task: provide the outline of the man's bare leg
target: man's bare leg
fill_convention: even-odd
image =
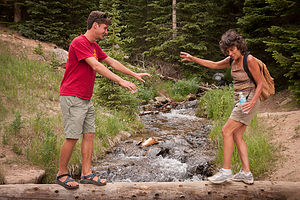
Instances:
[[[95,134],[93,133],[85,133],[84,135],[83,133],[83,138],[81,146],[82,162],[82,169],[81,176],[86,176],[91,174],[92,173],[91,168],[92,155],[93,151],[94,138]],[[93,179],[93,180],[97,181],[98,179],[99,178],[95,176]],[[103,183],[107,182],[103,179],[99,180]]]
[[[61,149],[60,155],[59,166],[59,170],[57,174],[57,176],[68,173],[67,167],[73,151],[75,145],[78,140],[79,139],[69,139],[67,138],[64,142]],[[77,186],[78,184],[78,183],[74,181],[71,181],[67,183],[67,185],[72,186]],[[62,176],[59,180],[63,182],[64,181],[68,178],[65,175],[63,178]]]

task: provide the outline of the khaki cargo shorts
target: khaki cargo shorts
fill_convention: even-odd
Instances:
[[[255,114],[259,107],[260,103],[260,100],[259,97],[255,105],[252,109],[248,114],[243,113],[240,106],[237,105],[239,104],[235,104],[235,105],[230,116],[230,117],[232,120],[240,122],[248,126],[250,123]],[[254,94],[255,93],[251,94],[247,100],[248,103],[252,98]]]
[[[62,95],[61,97],[60,95],[60,103],[63,117],[65,134],[66,134],[66,138],[73,139],[80,139],[81,135],[81,134],[88,133],[95,133],[95,111],[92,102],[89,100],[82,99],[74,96],[66,96]]]

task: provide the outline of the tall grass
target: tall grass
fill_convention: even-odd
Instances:
[[[7,45],[0,43],[1,48],[0,49],[0,92],[2,96],[1,100],[0,113],[0,118],[4,118],[7,114],[11,114],[15,109],[24,110],[31,112],[37,112],[42,107],[41,101],[45,103],[52,99],[58,99],[59,84],[62,76],[61,72],[57,70],[53,70],[49,69],[49,65],[46,63],[35,61],[30,60],[21,57],[11,56],[7,50],[2,47]]]
[[[201,99],[197,111],[198,115],[207,115],[207,117],[213,120],[213,127],[210,136],[212,140],[218,148],[216,159],[217,167],[221,167],[223,163],[223,146],[222,129],[230,115],[234,104],[233,95],[233,90],[230,88],[225,88],[211,91],[207,91],[205,95]],[[255,177],[259,177],[268,171],[273,164],[273,159],[274,149],[268,142],[268,137],[266,133],[261,124],[258,124],[256,115],[252,120],[250,125],[247,128],[244,134],[244,139],[247,145],[248,151],[249,160],[250,168]],[[241,168],[241,164],[240,160],[236,146],[235,146],[232,159],[232,170],[237,173]]]

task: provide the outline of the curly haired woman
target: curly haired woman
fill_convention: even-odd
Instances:
[[[234,85],[234,96],[235,104],[230,117],[227,121],[222,130],[224,149],[224,155],[223,166],[215,175],[208,178],[209,181],[216,184],[222,183],[228,180],[239,181],[249,184],[253,184],[254,180],[252,173],[250,172],[247,147],[243,137],[246,128],[255,114],[259,106],[260,102],[259,96],[260,96],[262,89],[262,76],[258,65],[255,58],[251,54],[247,58],[248,67],[254,79],[255,83],[251,81],[243,67],[243,59],[247,51],[247,46],[246,42],[242,36],[233,30],[229,30],[223,34],[219,43],[221,50],[227,57],[220,61],[216,62],[195,57],[185,52],[181,52],[182,61],[187,61],[194,62],[211,69],[223,69],[231,66],[231,73]],[[231,163],[234,147],[234,143],[236,144],[242,164],[242,169],[237,174],[233,175],[231,169]],[[239,107],[238,100],[239,93],[243,93],[247,98],[247,102],[240,106]]]

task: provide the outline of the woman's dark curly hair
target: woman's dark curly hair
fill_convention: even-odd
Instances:
[[[239,51],[240,49],[241,54],[244,55],[247,51],[247,45],[245,39],[239,34],[235,31],[230,29],[223,34],[219,43],[220,48],[222,52],[226,55],[227,55],[227,52],[228,48],[233,47],[231,46],[236,46]]]

